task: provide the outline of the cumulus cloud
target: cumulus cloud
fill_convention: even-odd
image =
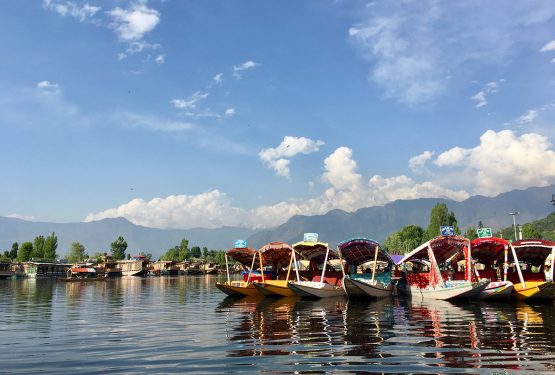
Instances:
[[[455,2],[440,2],[433,0],[395,2],[377,2],[372,6],[361,9],[359,19],[348,29],[348,36],[363,59],[370,63],[369,80],[383,90],[383,97],[411,106],[433,103],[449,91],[449,86],[460,83],[475,66],[504,64],[518,46],[526,42],[537,42],[538,34],[527,32],[533,26],[545,24],[555,15],[555,3],[543,3],[539,12],[537,3],[527,2],[513,2],[509,5],[501,7],[495,2],[484,3],[475,1]]]
[[[70,16],[82,22],[83,22],[90,18],[95,16],[101,9],[100,7],[91,5],[87,2],[82,6],[77,5],[74,1],[69,1],[43,0],[43,6],[44,8],[55,12],[62,16]]]
[[[408,164],[410,169],[415,173],[421,173],[425,171],[425,166],[428,161],[433,157],[434,153],[435,152],[429,151],[425,151],[421,154],[415,156],[410,159],[409,160]]]
[[[173,107],[181,109],[191,109],[196,107],[197,103],[207,98],[210,95],[207,93],[203,93],[199,91],[193,93],[190,97],[184,100],[185,99],[175,99],[171,100],[171,103]]]
[[[544,45],[540,50],[540,52],[546,52],[555,51],[555,40],[552,40]]]
[[[532,186],[545,186],[555,183],[555,154],[547,137],[534,133],[527,133],[519,136],[511,130],[505,130],[498,132],[489,129],[480,138],[480,144],[474,148],[466,149],[459,147],[455,147],[440,154],[434,162],[437,166],[454,168],[459,178],[469,182],[474,194],[492,196],[513,189],[526,188]]]
[[[263,163],[269,168],[273,168],[279,176],[290,178],[290,171],[289,167],[290,163],[289,159],[300,153],[304,154],[308,154],[319,151],[320,146],[324,145],[324,142],[320,140],[315,141],[308,138],[302,137],[285,136],[282,142],[275,148],[262,149],[258,154]]]
[[[112,27],[114,31],[121,40],[128,42],[137,41],[143,38],[148,33],[152,31],[157,26],[160,21],[160,13],[156,10],[148,7],[145,2],[136,2],[131,4],[130,8],[126,9],[118,7],[108,12],[108,14],[113,20]]]

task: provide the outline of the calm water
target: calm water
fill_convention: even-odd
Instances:
[[[311,301],[292,299],[227,298],[213,286],[218,277],[120,278],[104,282],[68,283],[45,280],[0,281],[0,373],[180,373],[292,373],[305,374],[328,373],[468,373],[501,374],[517,372],[555,373],[555,306],[551,304],[506,304],[427,302],[396,299],[373,302],[360,302],[338,299]]]

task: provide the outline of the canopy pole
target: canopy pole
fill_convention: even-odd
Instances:
[[[341,250],[338,245],[337,250],[341,266],[341,270],[342,270],[343,277],[345,277],[345,271],[343,263]]]
[[[294,248],[293,247],[292,254],[294,262],[295,268],[296,273],[297,281],[300,282],[300,277],[298,268],[297,263],[296,256],[296,252]]]
[[[226,266],[227,278],[227,282],[229,286],[230,283],[230,276],[228,260],[227,254],[223,254],[225,255]]]
[[[255,251],[251,265],[248,276],[247,281],[247,285],[250,281],[252,272],[254,267],[254,262],[255,264],[256,257],[258,253],[256,252]]]
[[[329,249],[330,250],[328,246],[326,246],[326,250],[325,261],[324,259],[322,274],[320,282],[320,286],[323,286],[325,274],[326,267],[329,253]]]
[[[526,288],[526,284],[524,280],[518,259],[516,255],[516,252],[514,248],[511,243],[511,248],[514,261],[521,284],[522,284],[523,288]]]
[[[377,267],[377,260],[379,248],[379,245],[376,245],[375,250],[374,262],[373,266],[372,273],[371,283],[373,284],[374,282],[376,269]]]
[[[263,265],[262,258],[262,254],[259,250],[258,254],[259,253],[260,270],[261,270],[262,281],[263,283],[265,282],[265,278]]]
[[[286,283],[288,282],[290,274],[292,264],[293,260],[293,252],[294,252],[292,249],[292,253],[290,257],[290,260],[287,273],[286,278]]]
[[[506,244],[504,247],[504,255],[503,274],[503,281],[506,282],[507,280],[508,261],[508,247]]]
[[[555,253],[555,245],[553,248],[552,246],[551,256],[550,273],[550,277],[552,282],[555,281],[554,279]]]

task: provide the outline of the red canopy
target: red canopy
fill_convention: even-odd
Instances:
[[[471,243],[471,250],[472,258],[477,260],[482,263],[489,264],[495,260],[499,260],[504,258],[504,249],[509,246],[509,242],[503,239],[495,237],[490,237],[488,238],[480,238],[474,239]]]
[[[270,265],[275,268],[286,267],[289,265],[290,260],[293,249],[289,244],[282,242],[271,242],[258,249],[261,255],[265,266]]]
[[[511,245],[515,250],[517,257],[520,262],[526,262],[532,264],[530,265],[539,266],[543,265],[549,255],[551,254],[553,247],[555,247],[555,242],[547,240],[520,240],[512,243]]]
[[[357,266],[363,263],[374,260],[376,248],[378,248],[378,260],[390,263],[394,263],[390,256],[380,247],[379,243],[373,240],[362,237],[356,237],[342,242],[337,246],[343,258],[349,263],[355,266]]]
[[[251,267],[253,258],[256,254],[256,250],[249,248],[232,248],[226,252],[226,255],[231,258],[248,267]],[[259,268],[256,266],[259,266],[258,262],[255,262],[254,268]]]

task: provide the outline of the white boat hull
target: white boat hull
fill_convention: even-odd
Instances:
[[[369,279],[353,279],[347,276],[344,280],[345,290],[349,296],[354,296],[358,297],[362,296],[366,296],[374,298],[382,298],[387,297],[392,295],[393,287],[391,283],[385,286],[381,283],[375,281],[373,282]],[[359,291],[363,293],[359,293]]]
[[[485,289],[481,291],[479,295],[479,299],[503,299],[510,298],[513,292],[514,288],[514,284],[509,281],[497,281],[495,282],[491,282],[487,285]]]
[[[331,297],[344,296],[345,292],[342,287],[334,286],[329,284],[309,281],[303,281],[299,282],[289,282],[288,286],[293,292],[301,297],[316,298],[326,298]]]
[[[420,288],[417,286],[407,285],[399,286],[398,289],[403,293],[414,298],[415,297],[419,297],[428,299],[447,300],[459,298],[465,294],[472,293],[475,287],[469,282],[461,282],[454,284],[447,284],[433,288],[429,287],[424,288]]]

